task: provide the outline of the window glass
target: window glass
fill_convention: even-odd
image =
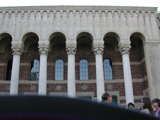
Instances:
[[[31,66],[31,78],[29,79],[34,80],[38,80],[39,78],[39,61],[35,59],[35,60],[32,61]]]
[[[80,80],[88,80],[88,61],[84,59],[80,60]]]
[[[59,59],[55,62],[55,80],[64,80],[64,64],[63,60]]]
[[[117,100],[117,96],[112,96],[112,103],[117,104],[119,102]]]
[[[109,59],[105,59],[104,62],[104,79],[107,80],[112,80],[113,79],[112,74],[112,70],[111,61]]]

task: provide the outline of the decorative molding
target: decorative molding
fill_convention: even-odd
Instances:
[[[68,47],[67,46],[66,51],[68,55],[72,54],[75,55],[76,53],[76,47]]]
[[[93,48],[94,54],[97,55],[102,55],[103,53],[104,48],[102,47],[95,47],[97,48]]]
[[[39,47],[38,45],[40,56],[42,54],[43,55],[47,55],[48,53],[49,47],[49,43],[47,42],[42,41],[44,42],[39,42]]]
[[[121,45],[120,46],[120,51],[122,55],[127,54],[129,54],[129,51],[131,47],[129,44],[123,44]]]

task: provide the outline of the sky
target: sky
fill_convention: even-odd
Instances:
[[[158,7],[158,11],[160,11],[160,0],[0,0],[0,7],[17,6],[47,6],[64,5],[88,5],[93,6],[91,5],[98,6],[103,6],[101,5],[106,6],[135,6],[152,7]]]

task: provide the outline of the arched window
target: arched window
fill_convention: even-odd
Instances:
[[[64,80],[64,61],[62,59],[58,59],[57,61],[56,59],[55,66],[55,80]]]
[[[8,59],[7,65],[6,76],[6,80],[11,80],[11,76],[12,66],[12,59],[10,59],[9,61]]]
[[[84,59],[80,60],[80,80],[88,80],[88,61]]]
[[[113,79],[112,74],[112,68],[110,59],[105,59],[104,62],[104,79],[107,80],[112,80]]]
[[[39,61],[35,59],[31,62],[31,75],[30,79],[33,80],[38,80],[39,78]]]

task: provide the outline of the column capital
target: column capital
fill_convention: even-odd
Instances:
[[[49,48],[49,44],[50,43],[46,42],[42,41],[44,42],[40,41],[39,44],[38,49],[39,47],[39,53],[45,55],[49,54],[48,53]]]
[[[103,52],[104,48],[102,47],[95,47],[97,48],[93,48],[94,53],[95,55],[99,55],[103,54]]]
[[[75,47],[71,46],[73,47],[68,47],[67,46],[66,51],[68,55],[72,54],[75,55],[76,53],[76,47]]]
[[[12,43],[12,47],[11,47],[13,51],[13,55],[19,55],[20,56],[24,50],[23,48],[24,48],[20,41],[13,41]]]
[[[122,55],[127,54],[129,54],[129,51],[131,47],[130,45],[121,45],[120,47],[120,51]]]

